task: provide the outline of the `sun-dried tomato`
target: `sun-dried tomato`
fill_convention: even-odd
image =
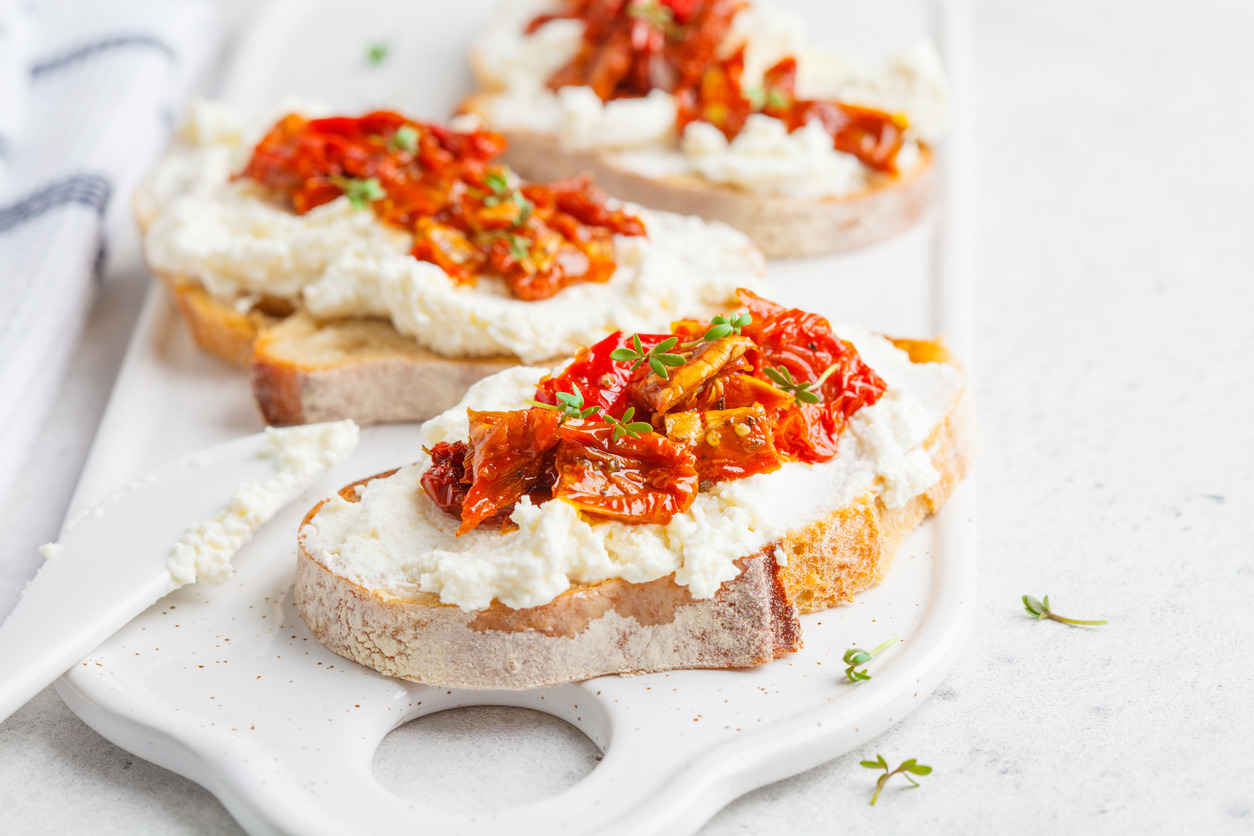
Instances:
[[[708,122],[720,130],[729,141],[739,134],[753,110],[752,104],[744,94],[741,81],[744,62],[744,47],[725,60],[710,63],[693,82],[676,90],[677,104],[676,128],[681,133],[694,121]]]
[[[548,499],[553,484],[552,451],[557,444],[558,414],[552,411],[534,408],[507,412],[469,411],[470,429],[465,457],[466,467],[472,483],[463,501],[462,522],[457,534],[463,534],[502,511],[510,511],[523,496],[533,496],[533,502]]]
[[[698,476],[702,484],[733,480],[777,470],[783,462],[774,445],[772,427],[764,407],[755,405],[722,410],[690,411],[668,414],[665,419],[666,433],[671,440],[684,445],[693,453]]]
[[[628,405],[627,385],[635,376],[630,361],[614,361],[610,356],[616,349],[632,347],[632,339],[621,332],[616,332],[590,347],[579,350],[574,361],[555,377],[546,377],[539,383],[534,399],[541,403],[558,404],[556,393],[562,392],[574,394],[576,388],[583,397],[586,407],[599,406],[605,414],[620,418]],[[639,334],[642,347],[646,352],[669,337],[669,335]]]
[[[752,92],[760,99],[756,107],[743,83],[744,47],[720,57],[734,17],[746,4],[741,0],[573,0],[563,12],[535,17],[525,30],[528,34],[554,18],[577,18],[586,23],[580,52],[549,79],[548,87],[589,86],[603,100],[644,96],[656,88],[677,95],[677,130],[681,133],[692,121],[705,121],[717,127],[730,142],[739,133],[755,110],[783,122],[791,133],[816,120],[832,138],[835,150],[854,155],[869,168],[896,175],[896,158],[904,142],[906,122],[903,116],[840,102],[799,99],[796,94],[797,61],[787,55],[764,73],[761,88]]]
[[[670,92],[694,84],[707,66],[714,62],[719,48],[729,32],[734,15],[746,4],[741,0],[572,0],[564,11],[534,18],[525,29],[529,33],[555,18],[583,19],[585,26],[580,52],[553,74],[547,83],[552,90],[567,86],[590,86],[602,100],[643,96],[656,87]]]
[[[571,420],[558,430],[561,441],[557,448],[555,466],[558,477],[552,495],[568,501],[587,513],[624,522],[668,524],[674,516],[687,510],[695,499],[698,487],[698,477],[693,453],[658,433],[645,433],[636,438],[625,436],[613,440],[612,426]]]
[[[457,282],[474,282],[480,275],[502,279],[515,297],[528,301],[549,298],[571,283],[608,281],[616,269],[613,236],[645,234],[641,220],[619,209],[607,208],[604,196],[584,177],[548,184],[515,185],[507,169],[494,161],[505,150],[505,139],[487,131],[456,132],[439,125],[415,122],[393,112],[379,111],[358,118],[340,117],[311,120],[293,114],[284,118],[259,142],[241,176],[256,180],[290,201],[300,215],[344,195],[362,208],[368,205],[381,219],[414,235],[411,256],[437,265]]]
[[[838,437],[846,422],[858,409],[876,403],[886,387],[884,381],[862,361],[854,347],[835,335],[826,319],[816,314],[784,307],[741,288],[737,294],[751,312],[752,320],[741,332],[755,343],[756,350],[746,355],[753,364],[755,375],[765,380],[764,369],[783,367],[797,383],[817,381],[829,368],[834,367],[819,390],[822,400],[819,404],[793,404],[776,417],[776,447],[799,460],[815,462],[828,460],[836,454]]]
[[[422,475],[420,483],[426,494],[444,511],[456,517],[461,518],[465,497],[469,488],[464,461],[467,446],[464,440],[452,443],[439,442],[430,449],[432,464]]]
[[[886,384],[860,358],[855,348],[835,335],[824,317],[775,303],[742,289],[737,293],[751,315],[748,321],[733,315],[718,319],[719,334],[705,340],[712,324],[686,320],[673,323],[670,335],[640,335],[640,343],[618,332],[580,352],[562,372],[539,382],[534,401],[556,407],[502,412],[471,412],[470,440],[461,459],[436,447],[423,488],[448,510],[461,501],[462,534],[484,522],[506,522],[517,501],[526,494],[537,504],[556,496],[571,501],[584,513],[621,521],[665,523],[689,507],[699,487],[777,470],[784,461],[824,462],[837,455],[841,431],[856,411],[877,401]],[[612,354],[629,348],[630,358],[616,361]],[[651,353],[663,372],[662,376],[647,361]],[[664,353],[653,350],[674,337]],[[559,400],[562,392],[579,397]]]
[[[669,371],[665,378],[651,372],[645,374],[632,384],[629,395],[632,401],[647,407],[650,413],[664,414],[697,395],[705,384],[725,369],[739,368],[738,360],[753,346],[749,340],[740,336],[732,335],[713,341],[702,341],[694,347],[675,349],[687,361],[677,368]]]

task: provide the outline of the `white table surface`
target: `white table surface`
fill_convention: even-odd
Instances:
[[[747,795],[719,813],[701,833],[1092,832],[1251,832],[1254,828],[1254,780],[1247,767],[1254,736],[1254,420],[1254,158],[1254,5],[1245,0],[1087,0],[1024,3],[972,0],[976,61],[978,185],[975,363],[983,438],[979,467],[981,588],[975,631],[964,659],[928,703],[862,750]],[[239,830],[210,792],[107,743],[77,719],[49,689],[0,725],[0,833],[231,833]],[[116,244],[114,265],[59,401],[14,490],[0,505],[0,613],[6,614],[40,563],[34,548],[55,537],[122,355],[146,280],[130,239]],[[559,722],[516,724],[504,710],[482,709],[409,726],[380,753],[398,785],[419,786],[451,806],[501,805],[523,778],[530,793],[555,793],[595,766],[595,747]],[[420,758],[432,735],[457,736],[470,721],[499,731],[500,746],[466,752],[466,763],[443,769]],[[913,756],[935,768],[918,790],[890,789],[868,807],[875,775],[857,764],[881,751],[892,763]],[[1077,629],[1030,620],[1018,600],[1023,593],[1048,594],[1062,613],[1111,620],[1105,628]],[[463,767],[484,770],[484,785],[447,781]],[[235,26],[247,17],[246,2],[227,3]]]

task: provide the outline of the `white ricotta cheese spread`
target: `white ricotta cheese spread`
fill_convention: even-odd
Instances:
[[[735,560],[821,518],[869,490],[878,494],[889,508],[901,506],[932,486],[939,477],[924,446],[933,429],[953,408],[964,384],[962,374],[952,366],[936,363],[916,364],[888,341],[857,328],[843,327],[835,331],[855,344],[863,358],[888,384],[878,403],[857,412],[842,435],[838,457],[818,465],[790,462],[775,472],[720,484],[698,494],[693,506],[666,525],[621,523],[585,517],[571,504],[557,498],[537,506],[523,500],[510,518],[519,528],[506,532],[485,525],[457,538],[458,520],[439,509],[423,492],[417,480],[431,463],[426,456],[387,478],[368,482],[356,503],[333,496],[299,535],[307,552],[328,569],[356,583],[403,600],[421,593],[437,593],[441,601],[468,610],[483,609],[495,599],[512,608],[544,605],[574,584],[587,584],[611,578],[643,583],[670,574],[696,598],[708,598],[738,573]],[[423,425],[427,445],[464,440],[468,433],[467,409],[517,409],[547,369],[518,367],[487,378],[471,388],[462,403]]]
[[[341,198],[300,216],[265,199],[257,186],[247,181],[229,182],[230,172],[241,170],[264,126],[247,131],[240,120],[220,105],[195,104],[182,138],[151,178],[151,214],[155,217],[145,238],[146,256],[154,271],[196,277],[216,297],[248,305],[262,293],[302,301],[310,313],[319,318],[384,317],[425,348],[451,357],[514,355],[529,363],[566,355],[612,331],[657,331],[677,318],[713,316],[727,307],[737,287],[761,288],[764,262],[745,236],[725,225],[630,207],[644,222],[648,235],[615,238],[616,272],[606,284],[576,284],[543,301],[527,302],[510,297],[502,283],[486,279],[473,285],[456,283],[436,265],[411,258],[412,237]]]
[[[223,510],[191,526],[171,551],[166,567],[174,581],[179,586],[201,580],[219,583],[232,575],[231,559],[252,537],[256,531],[324,471],[346,459],[356,446],[359,434],[358,425],[348,420],[279,429],[267,428],[265,441],[258,455],[271,461],[275,469],[274,475],[264,480],[243,482],[235,488]]]
[[[562,5],[541,0],[513,5],[504,4],[471,53],[481,80],[498,92],[489,104],[488,124],[502,130],[527,130],[556,135],[564,149],[604,152],[621,168],[649,177],[688,175],[756,193],[809,198],[843,196],[862,190],[874,174],[854,156],[833,149],[831,139],[817,122],[790,135],[780,121],[761,115],[752,116],[743,131],[731,143],[710,123],[691,123],[680,137],[675,134],[676,98],[657,89],[644,98],[602,102],[589,87],[567,87],[555,92],[544,86],[554,71],[576,55],[581,45],[582,21],[554,19],[527,36],[525,26],[537,15],[557,11]],[[789,54],[798,60],[797,93],[804,98],[836,100],[906,115],[910,126],[898,166],[905,173],[920,163],[919,142],[934,143],[942,137],[948,124],[948,91],[938,54],[925,42],[876,66],[810,48],[804,42],[802,21],[791,13],[751,5],[736,15],[722,53],[729,54],[742,44],[746,47],[744,86],[760,86],[764,71]]]

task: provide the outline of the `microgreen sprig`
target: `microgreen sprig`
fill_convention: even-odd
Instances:
[[[1038,622],[1047,618],[1062,623],[1073,625],[1088,625],[1092,626],[1108,624],[1106,620],[1080,620],[1063,617],[1051,612],[1049,605],[1049,595],[1044,596],[1043,601],[1025,594],[1022,598],[1026,610],[1037,618]]]
[[[505,237],[508,242],[510,248],[511,254],[515,261],[524,262],[529,256],[529,250],[525,243],[525,239],[521,236],[513,234],[506,234]]]
[[[903,762],[894,770],[890,771],[887,761],[882,756],[877,754],[877,759],[873,761],[868,760],[859,762],[861,766],[871,769],[883,769],[885,773],[878,778],[875,791],[870,802],[871,806],[875,804],[880,792],[893,775],[901,774],[916,787],[920,785],[911,777],[911,773],[915,775],[924,776],[930,774],[933,769],[929,766],[918,764],[916,759],[910,759]]]
[[[522,226],[530,217],[534,211],[534,203],[528,199],[516,188],[510,186],[508,174],[509,169],[505,168],[488,172],[483,179],[492,192],[482,199],[485,206],[496,206],[506,202],[512,202],[518,207],[519,213],[514,222],[514,226]]]
[[[786,94],[774,89],[765,89],[761,87],[745,87],[744,92],[745,96],[749,101],[752,108],[757,111],[763,110],[768,105],[773,108],[781,109],[791,106],[792,100]]]
[[[665,30],[675,26],[673,11],[667,6],[655,0],[632,0],[627,7],[627,14],[631,17],[644,20],[656,28]]]
[[[647,422],[632,420],[635,414],[635,407],[628,407],[621,419],[602,412],[600,406],[585,407],[585,401],[581,391],[572,383],[573,393],[556,392],[557,405],[547,404],[531,399],[524,399],[526,403],[534,407],[556,411],[562,414],[561,424],[571,419],[581,420],[596,416],[613,427],[610,440],[616,441],[623,437],[638,438],[644,433],[653,432],[653,426]]]
[[[387,142],[390,149],[403,151],[412,152],[417,151],[418,139],[419,137],[417,129],[410,125],[401,125]]]
[[[741,335],[741,328],[753,322],[750,313],[745,313],[737,316],[727,315],[728,316],[719,315],[712,318],[710,327],[703,337],[703,341],[716,341],[732,334]]]
[[[687,360],[679,354],[668,353],[678,342],[678,338],[673,336],[663,341],[646,352],[638,333],[632,336],[632,348],[625,347],[614,350],[610,355],[612,360],[619,362],[632,361],[631,370],[635,370],[643,363],[647,362],[653,373],[664,379],[668,379],[669,375],[668,367],[676,367],[683,366]]]
[[[513,259],[521,264],[529,258],[530,252],[527,237],[515,233],[498,230],[488,233],[486,237],[490,241],[499,238],[506,241]]]
[[[374,177],[362,179],[339,176],[335,176],[331,178],[332,183],[342,189],[354,209],[368,209],[372,203],[386,197],[386,193],[378,179]]]
[[[548,404],[525,398],[525,402],[534,407],[556,411],[562,414],[561,424],[570,419],[585,419],[592,415],[597,414],[600,410],[600,406],[585,407],[584,397],[576,385],[572,383],[572,393],[561,392],[556,393],[557,404]]]
[[[642,421],[631,421],[635,414],[635,406],[626,408],[621,419],[617,419],[608,414],[603,414],[599,417],[613,426],[611,440],[616,441],[625,436],[632,438],[638,438],[644,433],[652,432],[653,428],[650,423]]]
[[[852,682],[869,680],[872,676],[864,671],[857,670],[858,666],[865,665],[876,655],[899,642],[898,637],[893,637],[869,651],[856,647],[850,649],[843,655],[843,660],[848,666],[845,671],[846,677]]]
[[[833,363],[813,382],[798,382],[793,379],[788,369],[782,365],[774,368],[767,368],[763,370],[767,377],[780,389],[793,395],[795,402],[799,406],[803,403],[817,404],[822,400],[820,392],[822,385],[826,380],[836,369],[838,364]]]
[[[753,319],[748,312],[737,316],[731,315],[719,315],[712,318],[710,326],[701,338],[683,343],[681,348],[693,348],[705,342],[713,342],[733,334],[740,335],[742,327],[751,323]]]
[[[366,59],[371,66],[378,66],[384,63],[390,55],[390,46],[386,43],[381,41],[372,43],[368,46]]]

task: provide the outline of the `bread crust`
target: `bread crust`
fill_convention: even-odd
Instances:
[[[899,508],[889,509],[872,491],[738,562],[742,572],[709,599],[695,600],[670,576],[641,585],[615,580],[569,590],[543,606],[514,610],[495,602],[485,610],[467,613],[428,594],[404,600],[360,586],[327,570],[306,547],[304,525],[315,521],[322,502],[307,514],[298,541],[295,592],[296,606],[319,641],[334,652],[393,676],[443,687],[514,690],[548,686],[609,673],[641,673],[683,668],[725,668],[760,664],[801,647],[797,613],[816,612],[850,600],[854,594],[881,581],[905,536],[930,514],[938,510],[972,466],[974,448],[968,399],[965,394],[925,444],[941,477],[929,490]],[[340,491],[345,500],[355,501],[362,480]]]
[[[612,673],[640,673],[682,668],[723,668],[755,666],[800,648],[800,627],[796,609],[786,599],[771,546],[738,561],[741,572],[710,599],[696,600],[669,576],[638,585],[615,579],[570,590],[543,606],[514,610],[495,602],[486,610],[467,612],[426,593],[405,601],[360,586],[327,570],[308,552],[302,532],[299,540],[294,597],[298,609],[317,639],[330,650],[392,676],[451,688],[525,690]],[[348,486],[339,494],[349,501],[357,501],[356,487],[390,472]],[[301,527],[314,521],[325,500],[310,510]]]
[[[901,176],[877,175],[870,188],[841,197],[803,198],[761,194],[709,182],[694,176],[647,177],[616,165],[611,154],[563,149],[559,137],[521,129],[498,130],[509,142],[502,159],[527,180],[550,181],[590,172],[598,186],[617,198],[652,208],[723,222],[744,232],[767,257],[798,257],[828,254],[870,245],[901,233],[922,218],[934,198],[935,178],[932,151],[922,146],[920,164]],[[458,109],[487,119],[495,91],[477,93],[464,100]]]
[[[352,418],[366,424],[426,420],[455,405],[475,381],[519,363],[516,358],[449,358],[430,351],[396,331],[388,321],[377,319],[319,322],[304,314],[296,314],[261,331],[254,342],[251,360],[252,385],[257,402],[268,424],[280,425],[318,422]]]

